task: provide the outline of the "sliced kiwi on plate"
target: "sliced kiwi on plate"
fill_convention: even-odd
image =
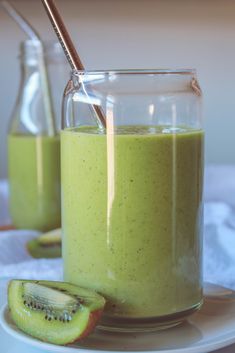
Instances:
[[[95,292],[64,282],[42,281],[18,280],[13,280],[9,282],[8,291],[8,305],[11,316],[17,327],[26,333],[43,341],[61,345],[71,343],[86,337],[94,328],[103,311],[105,303],[105,299]]]
[[[36,238],[31,240],[27,242],[27,249],[31,256],[35,258],[56,258],[61,257],[61,229],[55,229],[55,230],[45,233]]]

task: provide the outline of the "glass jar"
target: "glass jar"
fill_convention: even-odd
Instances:
[[[44,59],[41,44],[30,39],[21,44],[21,81],[18,96],[10,124],[8,135],[8,162],[10,197],[10,212],[13,224],[17,228],[27,228],[45,231],[55,228],[60,227],[61,221],[60,198],[60,140],[58,132],[60,127],[58,106],[62,95],[64,82],[68,72],[67,65],[59,43],[53,42],[46,43],[44,47]],[[56,88],[48,82],[49,92],[45,91],[45,81],[42,77],[41,65],[43,59],[46,64],[50,79],[53,83],[57,71]],[[51,102],[51,112],[46,105],[49,98]],[[58,94],[60,89],[60,99]]]
[[[131,70],[127,71],[74,72],[65,92],[63,126],[61,138],[63,258],[64,262],[64,280],[82,286],[93,289],[104,295],[107,301],[101,327],[108,330],[138,331],[169,327],[177,324],[200,308],[202,301],[202,201],[204,150],[203,144],[204,136],[201,119],[201,93],[194,70]],[[94,106],[98,106],[106,118],[106,128],[101,126],[95,113]]]

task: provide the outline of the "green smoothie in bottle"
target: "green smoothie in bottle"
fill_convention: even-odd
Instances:
[[[60,213],[60,141],[59,136],[52,137],[46,136],[8,135],[8,164],[10,192],[10,212],[13,223],[17,228],[26,228],[44,231],[60,227],[61,218]]]
[[[10,123],[8,134],[8,164],[10,203],[10,213],[13,225],[17,228],[32,229],[47,231],[61,226],[60,173],[60,146],[59,125],[56,113],[58,102],[55,102],[56,92],[63,84],[60,79],[63,75],[61,56],[62,50],[58,50],[58,42],[43,43],[43,51],[40,41],[26,40],[20,45],[21,78],[18,96]],[[56,87],[53,86],[53,78],[52,74],[57,72],[60,67],[61,76],[56,79]]]

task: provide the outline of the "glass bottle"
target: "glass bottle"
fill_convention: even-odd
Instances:
[[[65,92],[63,127],[61,135],[62,203],[63,253],[64,265],[64,279],[69,282],[93,289],[104,295],[107,301],[103,318],[101,322],[103,329],[111,330],[132,331],[151,330],[176,325],[200,308],[202,301],[202,208],[204,137],[201,118],[201,93],[194,70],[126,70],[128,71],[74,72]],[[106,118],[106,128],[101,128],[92,105],[99,106]]]
[[[45,45],[44,52],[45,54],[44,59],[47,65],[50,80],[56,79],[56,85],[48,85],[53,88],[50,98],[52,102],[52,119],[50,123],[53,124],[53,133],[48,125],[48,112],[45,108],[45,94],[42,76],[40,67],[42,58],[42,49],[39,43],[31,40],[27,40],[21,44],[21,80],[17,99],[10,123],[8,137],[8,162],[10,197],[10,212],[13,224],[17,228],[27,228],[45,231],[55,228],[60,227],[61,222],[60,199],[60,139],[58,134],[59,126],[58,114],[53,113],[58,110],[59,101],[58,92],[54,91],[54,86],[61,89],[64,81],[65,76],[68,72],[62,52],[56,42],[51,42]],[[54,77],[56,71],[64,74]]]

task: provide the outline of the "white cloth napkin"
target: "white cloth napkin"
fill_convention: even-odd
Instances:
[[[235,289],[235,212],[228,204],[220,202],[211,202],[205,204],[204,213],[204,249],[203,253],[204,265],[204,280],[213,283],[222,285],[229,288]]]
[[[235,166],[211,166],[206,169],[205,184],[205,201],[206,199],[204,214],[204,263],[203,268],[204,280],[235,289],[235,184]],[[62,263],[62,259],[32,259],[26,250],[25,245],[28,240],[38,235],[37,231],[21,230],[19,231],[4,231],[0,232],[0,278],[14,278],[43,279],[61,280],[63,274]],[[10,217],[6,214],[7,205],[7,182],[0,182],[0,222],[2,223]]]
[[[62,259],[33,259],[28,253],[26,249],[26,242],[39,234],[38,232],[27,230],[20,230],[18,231],[8,231],[0,232],[0,279],[9,278],[34,279],[41,279],[62,280]]]
[[[27,241],[39,235],[41,233],[30,230],[12,230],[10,231],[0,231],[0,279],[9,278],[34,279],[41,279],[62,280],[63,275],[62,272],[62,259],[34,259],[27,253],[26,246]],[[8,208],[8,184],[6,180],[0,180],[0,225],[10,224],[10,220]]]

